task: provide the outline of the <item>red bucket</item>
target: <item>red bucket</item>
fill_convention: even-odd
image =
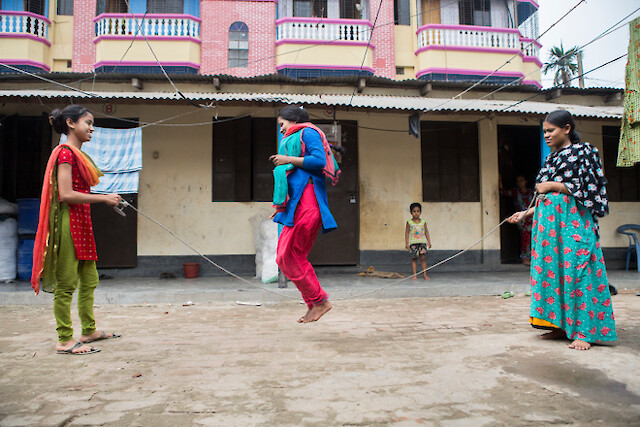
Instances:
[[[184,277],[189,279],[192,278],[197,278],[199,274],[199,263],[183,263]]]

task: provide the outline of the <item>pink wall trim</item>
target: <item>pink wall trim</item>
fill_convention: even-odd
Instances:
[[[520,37],[520,41],[522,42],[529,43],[533,42],[535,44],[539,47],[542,47],[542,44],[536,40],[534,39],[522,37]]]
[[[365,42],[333,40],[317,40],[295,39],[284,39],[276,41],[276,46],[279,46],[283,44],[306,44],[329,45],[335,45],[358,46],[366,46],[368,45],[371,49],[375,49],[375,46],[369,43]]]
[[[511,54],[515,54],[520,52],[520,50],[516,49],[491,48],[477,47],[456,46],[442,45],[430,45],[421,48],[415,51],[415,56],[422,52],[430,50],[445,50],[458,51],[477,52],[500,53]]]
[[[271,2],[278,3],[278,0],[232,0],[234,1],[238,1],[255,2]]]
[[[366,66],[362,67],[356,66],[346,66],[328,65],[306,64],[283,64],[276,66],[277,71],[284,68],[305,69],[318,69],[341,70],[359,70],[368,71],[372,73],[375,71],[373,68]]]
[[[40,42],[50,47],[51,43],[46,39],[31,34],[17,33],[0,33],[0,38],[26,38],[31,39],[35,41]]]
[[[95,62],[94,67],[97,68],[101,66],[113,66],[117,65],[124,66],[157,66],[157,63],[154,61],[121,61],[123,62],[115,61],[100,61],[96,63]],[[201,65],[187,61],[183,62],[160,61],[163,67],[166,66],[186,66],[199,69]]]
[[[373,24],[369,20],[346,19],[336,19],[316,18],[294,17],[284,17],[276,20],[276,26],[283,23],[294,22],[318,24],[321,23],[334,24],[357,25],[364,25],[368,26],[372,28]]]
[[[146,36],[146,39],[153,41],[190,41],[198,44],[202,44],[200,40],[192,37],[182,36]],[[145,37],[141,35],[134,36],[122,35],[104,35],[95,38],[92,43],[96,44],[102,40],[126,40],[139,39],[144,42]]]
[[[421,26],[417,29],[416,34],[431,28],[440,29],[449,29],[469,31],[481,31],[498,32],[520,34],[520,30],[511,28],[492,27],[482,26],[460,25],[429,24]]]
[[[425,74],[430,73],[458,74],[469,75],[490,75],[501,77],[515,77],[520,78],[524,77],[524,74],[520,72],[500,71],[495,72],[488,70],[460,69],[450,68],[431,67],[420,70],[416,73],[416,77],[419,77]]]
[[[523,80],[521,83],[524,85],[532,85],[536,86],[541,89],[542,88],[542,84],[540,82],[533,80]]]
[[[175,19],[190,19],[196,21],[201,22],[201,18],[188,14],[130,14],[126,14],[105,13],[97,16],[92,20],[95,22],[104,18],[144,18]]]
[[[51,22],[47,17],[30,12],[20,11],[14,11],[2,10],[1,12],[0,10],[0,15],[5,15],[24,16],[28,16],[36,18],[42,20],[46,21],[49,25]]]
[[[539,9],[540,7],[536,1],[532,0],[516,0],[519,2],[531,3],[535,8]]]
[[[523,58],[523,62],[531,62],[535,63],[538,67],[542,67],[543,65],[543,64],[537,57],[531,56],[523,56],[521,53],[521,55]]]
[[[0,62],[10,65],[14,66],[17,65],[27,65],[37,67],[45,70],[48,72],[50,71],[50,67],[43,63],[35,61],[29,60],[7,59],[0,59]]]

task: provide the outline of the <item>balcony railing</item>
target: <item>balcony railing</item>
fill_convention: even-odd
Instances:
[[[0,34],[3,34],[5,37],[13,34],[18,35],[30,35],[48,40],[48,34],[50,22],[46,17],[29,12],[13,11],[0,11]]]
[[[144,15],[102,14],[94,19],[96,26],[96,37],[113,36],[125,36],[143,35],[153,37],[179,37],[200,38],[200,18],[190,15],[174,15],[170,14],[154,15]]]
[[[309,40],[345,42],[356,42],[368,43],[370,39],[372,24],[366,20],[334,19],[306,18],[293,17],[288,18],[283,18],[276,21],[277,29],[277,40],[299,40],[304,41]]]
[[[428,24],[419,28],[417,32],[418,38],[418,49],[434,46],[469,48],[469,50],[480,49],[512,49],[521,50],[520,35],[518,29],[498,28],[477,26]]]

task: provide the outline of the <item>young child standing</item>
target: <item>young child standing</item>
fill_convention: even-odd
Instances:
[[[102,202],[116,207],[122,198],[117,194],[90,194],[90,187],[97,184],[102,174],[90,158],[80,150],[83,144],[91,139],[94,118],[87,109],[79,105],[71,105],[61,110],[55,110],[49,118],[55,132],[67,134],[67,141],[54,148],[46,166],[42,193],[38,228],[34,245],[32,277],[31,281],[34,292],[39,293],[41,278],[43,290],[54,294],[53,309],[58,335],[57,354],[85,355],[100,351],[86,344],[100,340],[119,337],[119,335],[96,330],[93,308],[94,292],[99,280],[96,264],[97,257],[90,213],[90,203]],[[76,287],[78,291],[77,305],[83,333],[78,341],[74,340],[70,307]]]
[[[420,259],[423,272],[424,280],[430,280],[425,271],[427,267],[426,260],[427,248],[431,249],[431,240],[426,222],[421,217],[422,208],[420,203],[412,203],[410,206],[411,219],[407,221],[405,231],[405,247],[410,251],[412,259],[413,280],[417,280],[416,274],[417,270],[417,260]]]

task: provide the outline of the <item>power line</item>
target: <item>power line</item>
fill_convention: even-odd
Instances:
[[[374,29],[375,30],[380,11],[384,0],[380,0],[378,8],[374,22],[368,40],[367,44],[365,48],[363,57],[362,61],[359,72],[361,73],[365,62],[373,34]],[[350,106],[356,91],[356,88],[354,88],[349,102],[349,106]]]

